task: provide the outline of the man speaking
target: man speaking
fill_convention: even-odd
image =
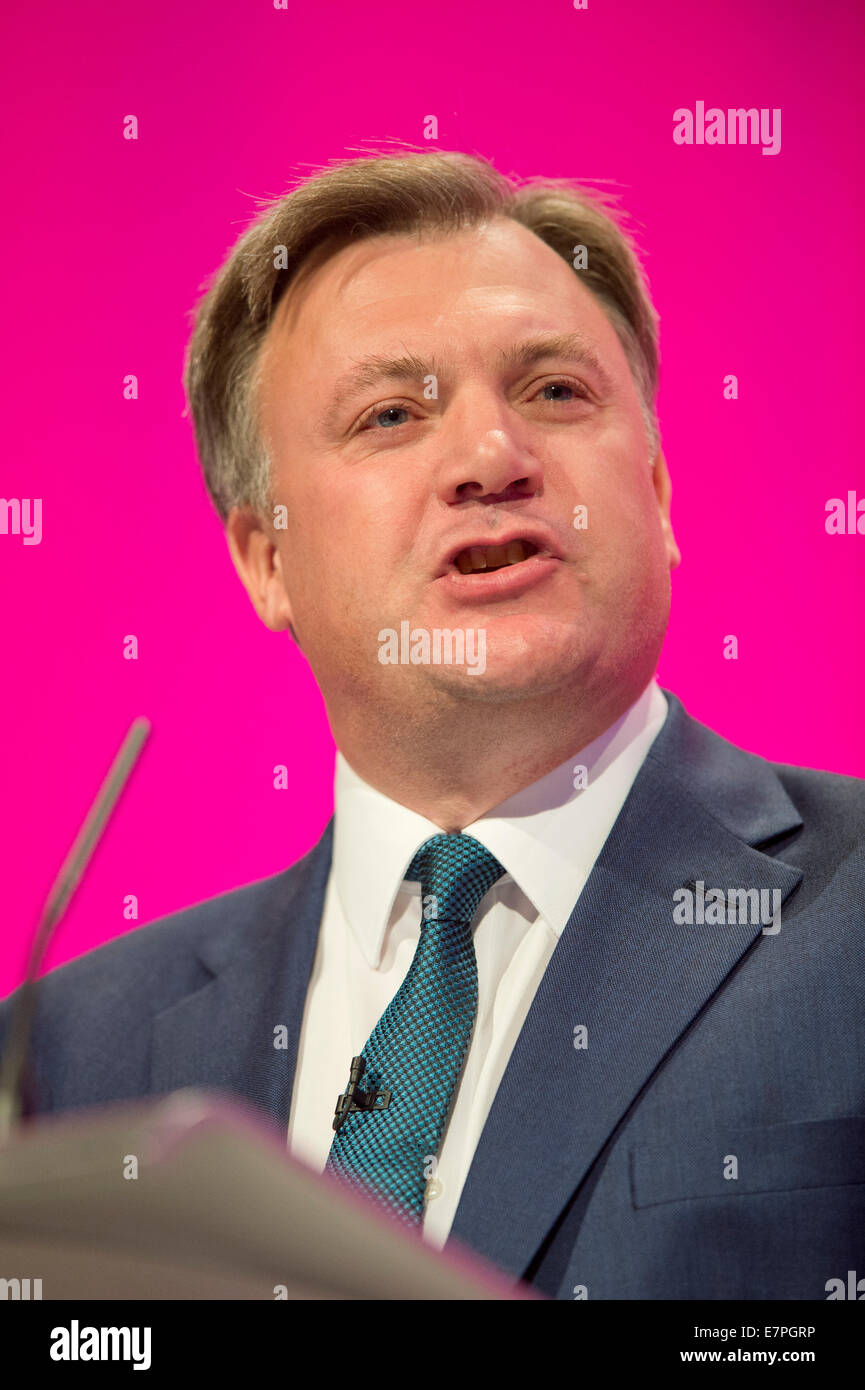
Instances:
[[[54,972],[42,982],[32,1055],[32,1112],[48,1112],[208,1085],[246,1097],[279,1124],[293,1152],[441,1247],[450,1236],[556,1299],[822,1299],[828,1281],[865,1265],[865,1086],[862,783],[776,764],[738,750],[694,720],[653,679],[669,616],[671,571],[681,559],[670,521],[670,481],[656,422],[657,320],[630,240],[599,198],[562,182],[517,185],[474,156],[416,153],[354,159],[314,176],[271,205],[237,243],[199,305],[185,377],[204,474],[240,578],[262,623],[298,642],[322,693],[337,747],[334,818],[315,849],[291,869],[145,927]]]

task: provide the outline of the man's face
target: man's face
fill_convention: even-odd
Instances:
[[[375,237],[341,250],[300,284],[280,307],[264,345],[259,397],[261,428],[274,466],[273,499],[286,507],[287,527],[272,533],[278,559],[266,621],[277,628],[291,624],[326,698],[368,694],[508,700],[568,686],[578,692],[616,683],[640,689],[653,672],[668,618],[670,569],[679,559],[669,526],[667,473],[662,456],[652,465],[639,398],[620,342],[601,307],[567,263],[530,232],[505,218],[483,227],[423,240],[413,236]],[[484,673],[448,664],[382,665],[380,633],[405,623],[415,630],[484,630]],[[366,359],[413,359],[377,375]]]

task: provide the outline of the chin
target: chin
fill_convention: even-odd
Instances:
[[[485,641],[475,644],[465,665],[431,665],[425,668],[425,678],[432,688],[465,698],[498,703],[520,698],[541,696],[565,688],[573,688],[590,663],[584,636],[561,624],[532,624],[527,631],[523,620],[514,620],[507,631],[503,631],[499,621],[485,630]]]
[[[554,692],[565,683],[558,681],[541,681],[526,674],[509,678],[503,676],[493,677],[487,673],[482,676],[463,676],[458,672],[453,672],[449,678],[434,678],[430,683],[440,693],[446,693],[452,698],[456,697],[464,701],[501,705],[530,698],[541,698]]]

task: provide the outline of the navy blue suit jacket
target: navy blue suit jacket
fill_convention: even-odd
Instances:
[[[480,1138],[451,1234],[504,1269],[560,1299],[825,1299],[827,1281],[865,1275],[864,782],[768,762],[737,749],[688,716],[669,691],[670,710],[555,949],[529,1011]],[[332,825],[314,849],[289,870],[142,927],[45,976],[32,1039],[32,1113],[55,1112],[194,1086],[219,1087],[260,1107],[284,1135],[289,1115],[299,1034],[330,866]],[[781,930],[767,933],[760,924],[676,925],[673,893],[698,880],[710,887],[779,891]],[[276,1050],[273,1029],[286,1025],[290,1045]],[[9,1001],[0,1006],[0,1034],[8,1022]],[[585,1047],[574,1046],[577,1026],[586,1028]]]

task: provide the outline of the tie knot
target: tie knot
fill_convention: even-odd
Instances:
[[[486,892],[505,872],[503,865],[478,841],[469,835],[440,833],[430,838],[418,850],[406,872],[406,878],[421,882],[423,896],[432,895],[435,899],[435,916],[440,920],[471,921]]]

